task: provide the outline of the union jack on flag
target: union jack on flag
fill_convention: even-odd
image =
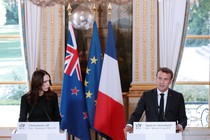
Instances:
[[[72,75],[75,69],[76,71],[78,80],[81,81],[82,81],[81,70],[80,71],[79,59],[77,50],[77,46],[75,38],[75,36],[72,36],[69,40],[68,38],[68,42],[66,50],[65,65],[64,69],[64,73],[65,73],[70,76],[72,76]],[[69,28],[70,34],[73,35],[74,35],[74,33],[73,28]]]

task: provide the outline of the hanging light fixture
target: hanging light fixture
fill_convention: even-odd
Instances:
[[[80,29],[85,30],[89,29],[92,24],[94,20],[94,14],[90,8],[86,5],[84,4],[80,4],[72,13],[72,21],[73,25],[76,29]]]

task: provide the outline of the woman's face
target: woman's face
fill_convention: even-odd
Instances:
[[[45,75],[44,75],[42,89],[42,91],[48,91],[48,90],[50,86],[50,78],[47,74]]]

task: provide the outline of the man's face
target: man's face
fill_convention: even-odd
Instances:
[[[157,75],[156,80],[157,87],[161,92],[165,92],[168,88],[172,81],[171,76],[171,74],[168,74],[161,71],[159,71]]]

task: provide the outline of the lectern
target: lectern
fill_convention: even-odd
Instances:
[[[66,131],[60,132],[59,126],[59,122],[19,122],[17,126],[17,129],[13,131],[11,136],[12,140],[67,140],[67,133]]]
[[[175,122],[134,122],[133,131],[133,133],[127,133],[127,140],[162,140],[182,140],[182,133],[176,133],[176,126]]]

